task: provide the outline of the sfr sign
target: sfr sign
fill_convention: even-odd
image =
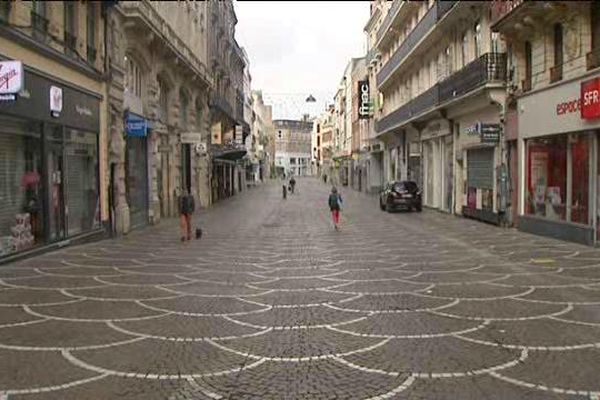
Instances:
[[[581,83],[581,119],[591,119],[600,118],[600,77],[598,77]]]

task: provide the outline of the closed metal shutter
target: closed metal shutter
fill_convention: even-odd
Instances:
[[[494,185],[494,181],[493,177],[494,171],[494,148],[485,148],[483,149],[476,149],[468,150],[467,155],[467,177],[468,187],[483,189],[493,189]]]

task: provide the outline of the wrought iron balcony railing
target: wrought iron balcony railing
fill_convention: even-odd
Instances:
[[[380,120],[376,122],[375,131],[380,134],[401,125],[413,118],[437,107],[448,101],[459,98],[489,83],[497,82],[504,83],[506,79],[506,55],[502,53],[486,53],[466,66],[398,108]]]
[[[233,108],[227,99],[221,95],[215,94],[211,97],[210,106],[219,110],[233,120],[235,120],[235,116],[234,113]]]
[[[506,78],[506,53],[486,53],[439,83],[440,87],[440,102],[444,102],[450,100],[460,97],[469,92],[488,83],[495,82],[505,82]]]

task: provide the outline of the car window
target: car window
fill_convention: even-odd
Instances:
[[[407,189],[405,182],[396,182],[393,187],[393,190],[400,192],[402,191],[406,191]]]

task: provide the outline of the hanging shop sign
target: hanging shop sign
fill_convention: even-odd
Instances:
[[[61,87],[55,86],[50,86],[49,94],[50,98],[50,110],[52,118],[58,118],[63,108],[63,92]]]
[[[7,101],[16,101],[17,95],[22,89],[24,85],[24,78],[23,65],[21,61],[0,61],[0,100]]]
[[[359,119],[368,119],[371,117],[373,108],[372,103],[370,99],[369,92],[369,81],[358,81],[358,90],[359,102],[358,100],[359,107],[358,111]]]
[[[502,124],[476,122],[477,123],[470,126],[466,128],[466,135],[479,136],[482,143],[495,143],[499,142],[500,138],[500,134],[502,130]]]
[[[146,119],[141,116],[137,115],[133,113],[127,113],[126,119],[125,124],[126,122],[126,132],[128,136],[135,137],[147,137],[148,124]]]
[[[581,83],[581,119],[593,119],[600,118],[600,76],[595,78]]]

